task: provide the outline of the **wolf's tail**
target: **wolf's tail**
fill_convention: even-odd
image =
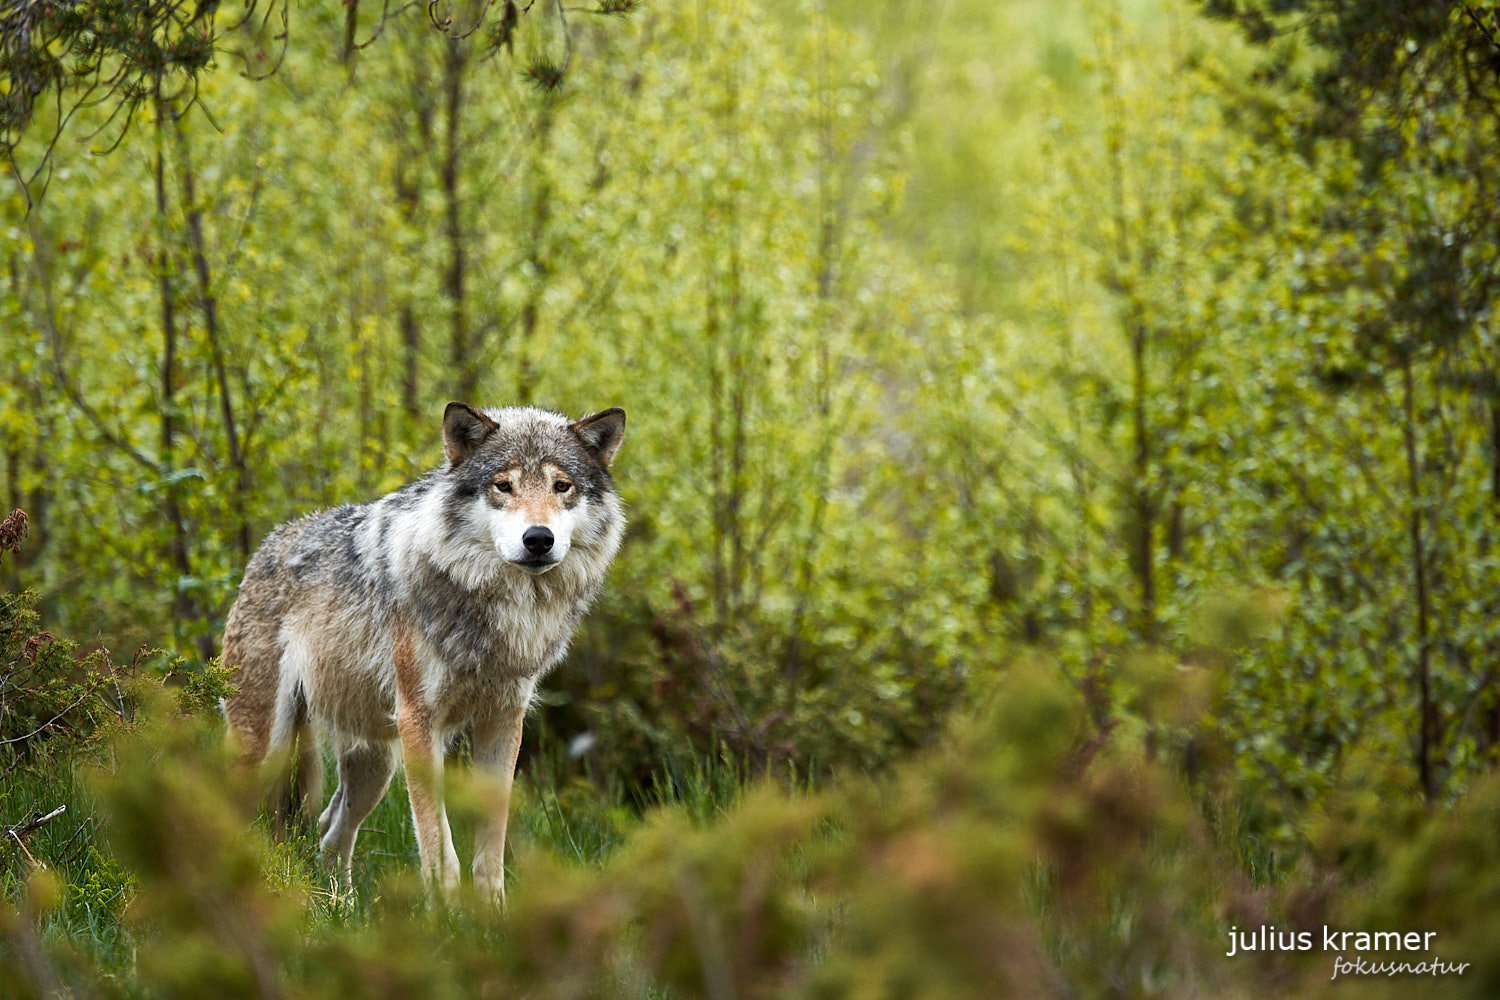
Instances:
[[[312,828],[314,810],[321,799],[324,778],[323,765],[318,739],[312,723],[305,693],[300,683],[291,683],[278,696],[268,758],[281,760],[277,785],[272,794],[274,827],[278,835],[284,835],[294,828],[308,830]]]

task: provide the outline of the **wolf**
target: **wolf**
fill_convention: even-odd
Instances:
[[[624,436],[625,412],[616,406],[576,420],[534,408],[479,409],[452,401],[441,422],[446,464],[395,492],[365,504],[336,507],[281,526],[268,536],[249,562],[224,630],[222,657],[237,691],[224,702],[230,738],[245,761],[276,771],[297,757],[302,795],[315,798],[322,779],[318,735],[330,739],[337,762],[337,789],[318,820],[321,850],[347,885],[357,829],[385,794],[400,755],[404,762],[423,879],[444,891],[459,883],[459,866],[442,797],[443,752],[455,733],[471,731],[475,770],[490,775],[499,794],[476,835],[472,871],[475,887],[502,901],[508,802],[522,735],[523,718],[540,677],[563,658],[572,632],[595,598],[621,542],[625,516],[610,470]]]

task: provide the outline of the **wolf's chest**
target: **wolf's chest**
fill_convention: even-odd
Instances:
[[[530,677],[543,672],[560,658],[582,609],[575,602],[545,599],[529,589],[518,589],[499,594],[461,595],[450,593],[446,601],[435,599],[416,609],[413,617],[439,661],[438,672],[452,684],[462,684],[466,678],[482,679],[495,676]]]
[[[581,616],[581,609],[572,602],[556,600],[507,601],[491,611],[493,651],[496,660],[524,673],[538,673],[553,665],[565,650],[569,639]]]
[[[429,673],[429,697],[444,728],[458,728],[484,713],[528,698],[538,676],[562,658],[579,615],[565,607],[544,603],[530,607],[512,604],[502,608],[475,609],[475,615],[487,625],[483,630],[456,628],[446,636],[428,635],[428,642],[439,654]]]

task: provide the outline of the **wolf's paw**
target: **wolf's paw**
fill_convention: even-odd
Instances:
[[[474,890],[477,897],[503,909],[506,901],[505,892],[505,875],[503,865],[496,865],[493,872],[483,858],[476,861],[473,870],[473,878]]]

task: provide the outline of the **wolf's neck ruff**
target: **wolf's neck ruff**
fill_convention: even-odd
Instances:
[[[239,690],[226,704],[232,735],[252,760],[277,760],[298,742],[304,770],[317,767],[311,722],[319,719],[338,752],[340,785],[320,821],[324,847],[347,871],[354,833],[382,794],[394,767],[393,742],[399,738],[405,758],[425,762],[409,784],[425,875],[446,884],[457,880],[456,863],[437,785],[427,779],[441,769],[442,749],[450,732],[472,726],[476,764],[494,771],[508,789],[523,715],[538,677],[562,659],[573,631],[600,589],[623,532],[624,512],[608,469],[623,437],[624,412],[614,408],[577,421],[529,407],[482,411],[454,402],[444,414],[443,433],[447,464],[401,490],[365,504],[335,508],[278,528],[252,558],[226,625],[224,655]],[[498,892],[504,815],[492,819],[475,858],[475,876]]]

